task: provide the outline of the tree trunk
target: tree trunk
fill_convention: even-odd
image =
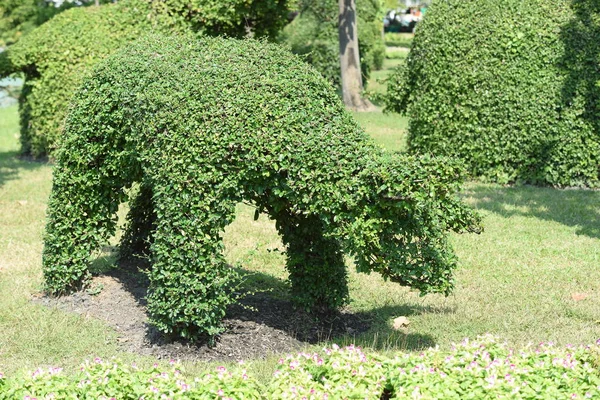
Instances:
[[[366,99],[362,98],[363,85],[361,73],[358,43],[358,37],[356,21],[356,9],[355,0],[339,0],[339,40],[340,54],[341,74],[343,97],[343,101],[348,108],[358,111],[366,111],[374,109],[372,103]]]

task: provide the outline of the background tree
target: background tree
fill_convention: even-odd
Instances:
[[[339,38],[339,43],[342,89],[342,97],[345,105],[351,109],[359,111],[373,110],[374,106],[367,99],[362,97],[362,93],[364,89],[362,80],[360,59],[356,11],[356,5],[355,0],[339,0],[339,20],[338,24]]]
[[[341,91],[341,77],[339,39],[339,4],[332,0],[301,0],[298,6],[299,14],[282,32],[278,40],[291,47],[293,53],[301,55],[335,86]],[[357,24],[359,45],[360,69],[364,83],[369,76],[371,71],[381,69],[385,55],[385,47],[381,37],[382,26],[381,11],[379,0],[361,0],[357,5]]]

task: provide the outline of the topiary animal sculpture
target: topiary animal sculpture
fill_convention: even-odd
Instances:
[[[139,181],[139,195],[132,200],[125,248],[141,250],[149,243],[151,264],[148,308],[154,324],[161,330],[191,338],[219,333],[226,306],[234,301],[229,290],[234,274],[223,259],[221,233],[234,216],[235,203],[247,199],[273,218],[287,248],[287,266],[296,302],[307,309],[339,307],[348,300],[347,275],[342,253],[353,255],[359,272],[377,271],[391,280],[423,291],[448,293],[452,287],[452,271],[457,262],[446,240],[446,231],[479,231],[479,219],[455,196],[462,171],[449,161],[389,154],[377,147],[345,110],[331,85],[306,63],[283,48],[267,43],[209,38],[151,36],[141,40],[101,63],[78,91],[73,100],[55,170],[43,260],[47,290],[57,295],[86,283],[91,252],[115,230],[115,215],[119,203],[127,199],[124,189]]]

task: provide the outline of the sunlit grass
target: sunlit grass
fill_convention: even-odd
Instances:
[[[375,140],[379,144],[388,150],[395,151],[401,151],[406,149],[406,132],[408,123],[407,119],[396,114],[384,114],[378,110],[374,112],[354,112],[353,114],[356,119],[363,127]]]
[[[407,33],[389,32],[384,34],[384,41],[386,46],[395,47],[401,47],[410,48],[411,45],[414,38],[414,33]]]

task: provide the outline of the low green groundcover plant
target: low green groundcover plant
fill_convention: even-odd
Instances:
[[[126,189],[137,182],[139,189],[130,200],[129,224],[121,248],[122,255],[150,254],[148,309],[153,322],[161,331],[191,338],[219,334],[226,307],[235,301],[237,273],[226,264],[222,252],[222,231],[235,217],[236,203],[247,200],[275,220],[286,248],[287,263],[293,298],[300,307],[312,310],[336,309],[348,302],[347,272],[343,254],[352,255],[358,272],[376,272],[390,280],[427,293],[449,293],[453,287],[452,273],[457,262],[447,239],[447,232],[480,231],[479,218],[457,196],[463,170],[450,160],[387,153],[373,142],[347,111],[331,85],[310,66],[281,46],[264,42],[191,36],[165,37],[152,35],[135,42],[99,65],[74,96],[54,171],[42,265],[48,291],[57,295],[87,284],[90,274],[88,267],[93,252],[115,231],[118,203],[128,200]]]
[[[418,353],[401,353],[393,355],[384,355],[351,346],[341,348],[335,345],[313,353],[301,353],[281,358],[278,367],[269,382],[261,383],[247,371],[243,362],[229,370],[220,365],[215,371],[194,379],[185,375],[181,366],[174,362],[166,369],[154,366],[145,370],[115,361],[94,360],[86,362],[76,374],[66,375],[58,368],[38,369],[32,373],[11,377],[0,376],[0,400],[91,399],[291,399],[493,399],[500,398],[523,399],[592,399],[600,397],[600,339],[596,344],[588,346],[556,348],[550,342],[515,350],[491,336],[482,336],[473,341],[466,340],[448,350],[434,348]]]
[[[410,117],[408,144],[410,152],[452,156],[463,160],[472,175],[501,183],[520,181],[559,186],[600,186],[600,11],[597,0],[444,0],[434,2],[417,30],[407,63],[390,76],[388,83],[388,110],[405,113]]]

